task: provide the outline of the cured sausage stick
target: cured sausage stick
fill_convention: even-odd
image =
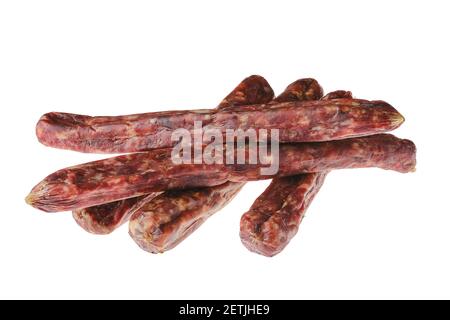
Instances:
[[[186,190],[170,190],[165,192],[151,201],[146,201],[138,210],[133,213],[129,223],[129,233],[132,239],[144,250],[153,253],[162,253],[175,247],[196,230],[212,215],[227,205],[241,189],[245,183],[239,182],[225,182],[227,183],[212,187],[195,188]]]
[[[296,234],[300,224],[309,205],[319,191],[323,183],[328,172],[319,172],[317,173],[310,173],[287,177],[274,178],[268,187],[256,200],[249,210],[241,217],[240,226],[240,238],[245,247],[251,251],[269,257],[273,256],[281,252]],[[321,99],[352,98],[351,92],[339,90],[329,93]]]
[[[77,224],[86,231],[93,234],[104,235],[109,234],[129,220],[129,217],[138,209],[140,204],[144,201],[149,201],[160,194],[162,192],[154,192],[143,196],[130,198],[112,202],[90,207],[74,210],[72,215]]]
[[[72,214],[78,225],[87,231],[94,234],[109,234],[124,223],[128,221],[132,214],[143,205],[149,202],[156,196],[161,193],[152,193],[146,196],[135,197],[85,208],[74,210]],[[273,90],[268,83],[262,76],[254,75],[246,78],[223,99],[217,108],[229,108],[240,105],[266,103],[272,100],[274,96]],[[232,194],[231,190],[234,184],[236,192],[240,190],[239,183],[233,183],[229,183],[227,187],[222,189],[228,194]],[[312,79],[304,79],[308,84],[307,89],[311,88],[320,87],[316,81]],[[180,192],[178,196],[183,197],[183,192]],[[162,201],[157,202],[162,204]],[[219,192],[212,192],[216,194]]]
[[[36,133],[40,142],[47,146],[84,152],[99,153],[120,153],[137,152],[174,146],[176,142],[172,141],[174,130],[185,129],[192,133],[196,130],[195,123],[201,123],[203,132],[212,129],[217,129],[225,136],[227,130],[254,130],[258,133],[262,130],[279,129],[279,142],[287,143],[294,142],[312,142],[336,140],[385,132],[395,129],[403,123],[404,118],[398,111],[386,102],[351,99],[338,99],[319,101],[292,101],[281,103],[243,106],[213,110],[192,110],[159,112],[122,116],[98,117],[54,112],[43,115],[37,124]]]
[[[218,186],[166,192],[151,201],[141,201],[146,203],[133,213],[129,225],[129,233],[132,239],[144,250],[153,253],[162,253],[175,247],[204,223],[209,217],[227,205],[230,200],[234,197],[245,183],[228,182]],[[298,80],[290,84],[273,102],[312,100],[318,100],[323,94],[323,90],[316,80],[307,78]],[[239,103],[245,103],[241,99]]]
[[[414,170],[416,149],[412,141],[398,138],[388,133],[335,141],[289,144],[280,145],[278,155],[269,154],[256,164],[226,164],[222,163],[204,164],[174,164],[171,157],[171,149],[160,149],[147,152],[129,154],[83,164],[60,170],[48,176],[31,190],[25,201],[38,209],[51,212],[73,210],[165,190],[213,186],[219,185],[228,181],[239,182],[269,179],[273,176],[264,174],[261,169],[267,167],[266,163],[279,159],[278,176],[288,176],[303,173],[321,172],[337,169],[374,167],[406,173]],[[246,159],[251,159],[258,150],[246,148]],[[235,148],[234,156],[241,151]],[[225,155],[227,160],[234,155],[229,156]]]
[[[276,255],[283,250],[296,233],[306,210],[321,187],[328,172],[320,172],[318,173],[311,173],[273,179],[269,186],[256,200],[248,212],[241,217],[240,226],[240,238],[245,247],[251,251],[269,257]]]

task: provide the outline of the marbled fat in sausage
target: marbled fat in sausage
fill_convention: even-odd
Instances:
[[[269,103],[281,103],[285,102],[306,101],[310,101],[319,100],[323,95],[323,90],[319,83],[315,79],[311,78],[304,78],[296,81],[288,85],[284,91],[280,94],[272,101]]]
[[[143,201],[149,201],[160,194],[162,192],[155,192],[147,195],[125,199],[91,207],[79,209],[72,212],[73,217],[77,224],[89,233],[98,234],[108,234],[110,233],[128,221],[130,217],[139,207]]]
[[[137,211],[132,215],[129,225],[129,233],[133,240],[144,250],[153,253],[161,253],[173,248],[191,234],[207,220],[212,215],[227,205],[230,200],[242,189],[243,183],[227,182],[218,186],[203,188],[197,188],[186,190],[176,190],[168,191],[152,200],[147,202]]]
[[[259,196],[250,209],[241,217],[240,226],[240,235],[242,243],[251,251],[267,256],[273,256],[282,251],[289,242],[296,234],[305,212],[311,202],[320,189],[327,173],[325,172],[319,172],[279,178],[274,178],[268,188]]]
[[[48,146],[84,152],[105,153],[121,153],[145,151],[160,148],[172,147],[175,143],[172,139],[172,133],[177,129],[183,128],[193,132],[195,121],[201,121],[204,130],[211,129],[218,129],[225,135],[226,129],[241,130],[279,129],[279,142],[308,142],[336,140],[385,132],[392,130],[400,126],[404,119],[398,111],[386,102],[351,99],[333,99],[318,101],[293,101],[270,104],[228,107],[218,110],[193,110],[157,112],[124,116],[109,116],[98,117],[54,112],[43,115],[37,124],[36,133],[40,142]]]
[[[272,177],[263,174],[260,169],[268,166],[262,161],[257,164],[174,164],[171,158],[171,149],[158,149],[147,152],[128,154],[83,164],[60,170],[50,175],[33,188],[26,200],[29,204],[39,209],[52,212],[77,209],[142,195],[149,193],[174,189],[214,186],[230,181],[239,182],[268,179]],[[412,141],[398,138],[389,134],[379,134],[370,136],[334,141],[308,143],[282,144],[279,149],[279,176],[287,176],[305,173],[328,171],[336,169],[376,167],[406,173],[414,170],[416,149]],[[264,161],[275,161],[270,152]],[[246,148],[245,153],[258,151]],[[251,159],[247,153],[246,159]]]

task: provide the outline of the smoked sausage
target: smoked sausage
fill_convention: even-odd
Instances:
[[[94,117],[65,113],[54,112],[43,115],[36,126],[36,133],[40,142],[47,146],[84,152],[99,153],[122,153],[137,152],[174,146],[173,134],[176,129],[183,129],[193,134],[197,122],[203,131],[214,129],[225,135],[227,130],[254,130],[258,133],[262,130],[279,129],[279,142],[285,143],[296,142],[312,142],[336,140],[385,132],[395,129],[405,120],[398,111],[386,102],[351,99],[334,99],[317,101],[293,101],[269,104],[227,107],[219,110],[193,110],[157,112],[124,116],[102,116]]]
[[[198,187],[216,186],[228,181],[239,182],[269,179],[273,176],[262,174],[261,169],[267,167],[264,163],[273,162],[275,158],[279,159],[278,176],[288,176],[303,173],[319,172],[337,169],[375,167],[404,173],[414,171],[416,148],[412,141],[398,138],[389,134],[379,134],[370,136],[334,141],[288,144],[280,144],[278,157],[270,153],[256,164],[227,164],[223,163],[203,164],[174,164],[171,157],[171,149],[159,149],[147,152],[128,154],[83,164],[60,170],[48,176],[34,187],[26,199],[27,203],[39,209],[50,212],[72,210],[142,195],[152,192]],[[246,159],[250,159],[257,150],[246,148]],[[241,152],[235,147],[234,154]]]

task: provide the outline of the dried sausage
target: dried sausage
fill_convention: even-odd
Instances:
[[[288,85],[284,91],[274,99],[271,103],[278,103],[300,101],[310,101],[319,100],[323,95],[323,90],[319,83],[315,79],[309,78],[303,78],[305,79],[300,79]]]
[[[171,249],[177,245],[204,223],[209,217],[222,208],[239,192],[244,183],[227,182],[218,186],[203,188],[197,188],[186,190],[176,190],[168,191],[152,200],[147,202],[137,211],[132,216],[129,225],[129,232],[134,241],[143,249],[152,253],[161,253]]]
[[[229,107],[235,107],[245,105],[260,104],[264,104],[269,102],[273,99],[274,95],[273,90],[269,84],[266,79],[258,75],[253,75],[246,78],[224,98],[216,109],[221,109]]]
[[[45,211],[61,211],[77,209],[142,195],[152,192],[186,188],[214,186],[230,181],[239,182],[268,179],[272,176],[263,175],[260,169],[266,166],[262,160],[257,164],[174,164],[171,158],[171,149],[159,149],[147,152],[128,154],[83,164],[60,170],[50,175],[33,188],[26,200],[29,204]],[[308,143],[282,144],[279,149],[279,176],[288,176],[304,173],[328,171],[334,169],[376,167],[401,172],[414,171],[416,147],[412,141],[398,138],[389,134],[379,134],[370,136],[334,141]],[[264,161],[276,158],[269,154]],[[247,153],[258,152],[253,149],[246,149]],[[246,159],[252,158],[247,154]]]
[[[328,93],[327,95],[326,95],[322,97],[322,100],[343,99],[352,99],[353,97],[351,91],[339,90]]]
[[[240,235],[242,243],[251,251],[267,256],[272,256],[277,254],[284,249],[284,248],[295,235],[305,212],[311,202],[320,189],[327,173],[321,172],[319,173],[311,173],[273,179],[269,186],[256,200],[248,212],[241,217],[240,226]]]
[[[281,103],[232,107],[215,110],[193,110],[160,112],[110,117],[92,117],[81,115],[54,112],[43,115],[37,124],[36,133],[40,142],[48,146],[84,152],[115,153],[137,152],[173,146],[172,135],[175,130],[182,128],[193,132],[196,120],[202,124],[203,130],[218,129],[225,135],[226,130],[242,130],[279,129],[279,142],[307,142],[335,140],[390,131],[400,126],[404,119],[398,111],[386,102],[351,99],[335,99],[319,101],[293,101]]]
[[[149,201],[160,194],[162,192],[156,192],[146,195],[112,202],[96,206],[75,210],[73,212],[73,217],[79,226],[88,232],[95,234],[108,234],[128,221],[130,217],[140,206],[145,201]]]

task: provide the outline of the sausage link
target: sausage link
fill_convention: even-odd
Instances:
[[[285,102],[306,101],[310,101],[319,100],[323,95],[323,90],[319,83],[315,79],[309,78],[303,78],[305,79],[300,79],[288,85],[284,91],[274,99],[271,103],[281,103]]]
[[[273,256],[281,252],[297,232],[301,221],[307,208],[322,185],[327,172],[303,174],[293,176],[273,179],[268,188],[259,196],[250,209],[241,217],[240,226],[240,234],[241,240],[245,247],[251,251],[267,256]]]
[[[116,229],[129,220],[131,214],[144,204],[160,193],[153,193],[147,196],[135,197],[85,208],[74,210],[72,214],[77,224],[87,231],[94,234],[108,234]],[[273,91],[266,79],[258,75],[253,75],[246,78],[224,98],[217,108],[233,107],[238,105],[251,104],[266,103],[272,100],[274,95]],[[236,192],[241,188],[240,183],[236,183]]]
[[[246,78],[224,98],[216,109],[221,109],[231,107],[235,107],[245,105],[260,104],[264,104],[269,102],[273,99],[274,95],[273,90],[269,84],[266,79],[258,75],[253,75]]]
[[[160,148],[172,147],[176,144],[172,139],[172,133],[177,129],[183,128],[193,133],[195,121],[201,121],[204,130],[217,129],[225,135],[227,129],[242,130],[279,129],[279,142],[308,142],[336,140],[385,132],[395,129],[405,120],[398,111],[386,102],[351,99],[335,99],[319,101],[293,101],[281,103],[232,107],[215,110],[192,110],[159,112],[113,117],[92,117],[81,115],[54,112],[43,115],[37,124],[36,133],[40,142],[47,146],[84,152],[109,153],[123,153],[145,151]]]
[[[173,164],[171,157],[171,149],[159,149],[148,152],[129,154],[83,164],[60,170],[50,175],[33,188],[26,201],[38,209],[51,212],[77,209],[165,190],[198,187],[216,186],[229,181],[239,182],[268,179],[272,177],[262,174],[260,169],[267,166],[260,163],[256,164]],[[289,144],[281,144],[279,150],[279,176],[288,176],[303,173],[319,172],[337,169],[374,167],[406,173],[414,170],[416,148],[412,141],[398,138],[388,133],[335,141]],[[251,153],[258,151],[246,148],[246,159],[252,159]],[[265,161],[275,158],[269,154]]]
[[[73,217],[77,224],[89,233],[98,234],[108,234],[129,220],[129,218],[140,206],[145,201],[147,202],[159,195],[162,192],[155,192],[147,195],[112,202],[96,206],[75,210],[72,213]]]
[[[224,207],[241,189],[244,183],[227,182],[218,186],[203,188],[197,188],[186,190],[176,190],[168,191],[156,198],[147,202],[137,211],[132,215],[129,225],[129,233],[133,240],[144,250],[153,253],[161,253],[171,249],[177,245],[204,223],[210,216]]]
[[[237,193],[244,184],[228,182],[219,186],[193,189],[180,191],[168,191],[144,205],[131,216],[129,227],[129,233],[132,239],[143,249],[152,253],[162,253],[175,247],[199,227],[212,215],[224,207]],[[289,85],[284,92],[274,99],[277,102],[314,99],[319,99],[323,94],[323,90],[315,79],[300,79]],[[223,101],[229,101],[228,97]]]
[[[273,256],[281,252],[296,234],[306,211],[309,205],[322,186],[328,172],[320,172],[316,173],[310,173],[287,177],[274,178],[269,186],[256,200],[249,210],[241,217],[240,226],[240,238],[245,247],[251,251],[269,257]],[[352,98],[351,92],[339,90],[327,94],[322,99]]]

